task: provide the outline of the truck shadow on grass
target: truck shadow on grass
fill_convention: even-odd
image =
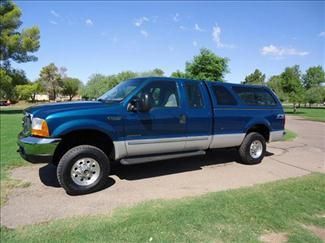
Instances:
[[[115,175],[121,180],[137,180],[156,177],[158,176],[174,174],[197,170],[201,170],[205,166],[209,166],[213,165],[218,166],[224,166],[230,163],[241,163],[238,157],[237,151],[233,149],[217,149],[219,150],[210,151],[204,156],[189,157],[177,159],[167,160],[141,164],[125,166],[117,162],[114,162],[111,167],[111,175]],[[54,187],[61,187],[56,176],[56,166],[49,164],[39,168],[39,176],[42,183],[47,186]],[[107,182],[101,190],[105,189],[114,185],[115,181],[112,177],[108,177]],[[272,154],[274,153],[266,152],[266,157],[274,155]]]

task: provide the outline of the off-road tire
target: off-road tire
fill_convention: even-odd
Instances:
[[[71,148],[67,151],[61,158],[58,164],[57,169],[57,178],[60,185],[65,189],[68,194],[74,195],[85,194],[93,192],[102,189],[106,182],[110,171],[110,163],[109,159],[103,151],[97,147],[89,145],[82,145]],[[71,170],[76,161],[83,158],[91,158],[97,161],[100,169],[98,178],[90,185],[79,185],[74,182],[71,175]]]
[[[249,164],[251,165],[260,163],[263,159],[265,155],[266,149],[266,142],[264,137],[259,133],[255,132],[251,132],[245,137],[241,145],[238,150],[241,162],[245,164]],[[253,158],[250,153],[251,146],[254,141],[260,141],[262,145],[262,151],[261,155],[257,158]]]

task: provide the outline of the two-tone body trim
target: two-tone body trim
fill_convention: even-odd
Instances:
[[[215,148],[219,148],[232,147],[239,146],[242,142],[246,134],[244,133],[239,133],[235,134],[223,134],[213,135],[212,137],[212,141],[209,148],[213,149]]]
[[[136,156],[141,155],[156,154],[177,152],[188,151],[201,150],[221,148],[232,147],[240,146],[240,145],[245,137],[246,133],[239,133],[237,134],[219,134],[207,136],[180,137],[174,138],[145,139],[134,140],[118,141],[114,142],[115,152],[115,159],[117,160],[122,158]],[[283,140],[283,136],[286,134],[284,130],[279,131],[274,131],[270,132],[270,138],[269,142],[279,141]]]
[[[281,130],[277,131],[271,131],[270,133],[270,137],[269,142],[272,142],[279,141],[283,140],[284,134],[285,136],[285,132],[284,130]]]
[[[205,150],[211,148],[219,148],[239,146],[242,142],[246,134],[242,133],[243,134],[225,134],[202,136],[183,137],[171,138],[145,139],[118,141],[114,142],[115,152],[115,158],[116,160],[127,157],[142,155],[157,154],[178,152],[200,150]]]

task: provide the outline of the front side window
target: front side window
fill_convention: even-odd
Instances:
[[[202,92],[200,88],[201,84],[198,82],[194,83],[187,83],[185,84],[185,88],[189,106],[192,108],[203,108],[204,106],[203,101]]]
[[[143,93],[144,93],[148,94],[149,98],[150,106],[153,108],[158,107],[162,108],[163,107],[167,108],[170,107],[170,108],[175,107],[179,107],[179,99],[178,90],[175,82],[171,81],[154,81],[142,89],[137,95],[136,95],[139,99]]]
[[[263,88],[240,87],[239,87],[233,87],[233,90],[237,93],[239,97],[243,102],[244,103],[248,105],[267,106],[272,106],[276,105],[276,102],[272,95],[266,90]]]
[[[233,96],[225,87],[216,85],[212,87],[213,91],[217,101],[218,105],[236,105],[237,103],[234,97]]]

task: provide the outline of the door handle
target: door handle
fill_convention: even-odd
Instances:
[[[186,124],[186,115],[183,114],[179,116],[179,123],[182,124]]]

